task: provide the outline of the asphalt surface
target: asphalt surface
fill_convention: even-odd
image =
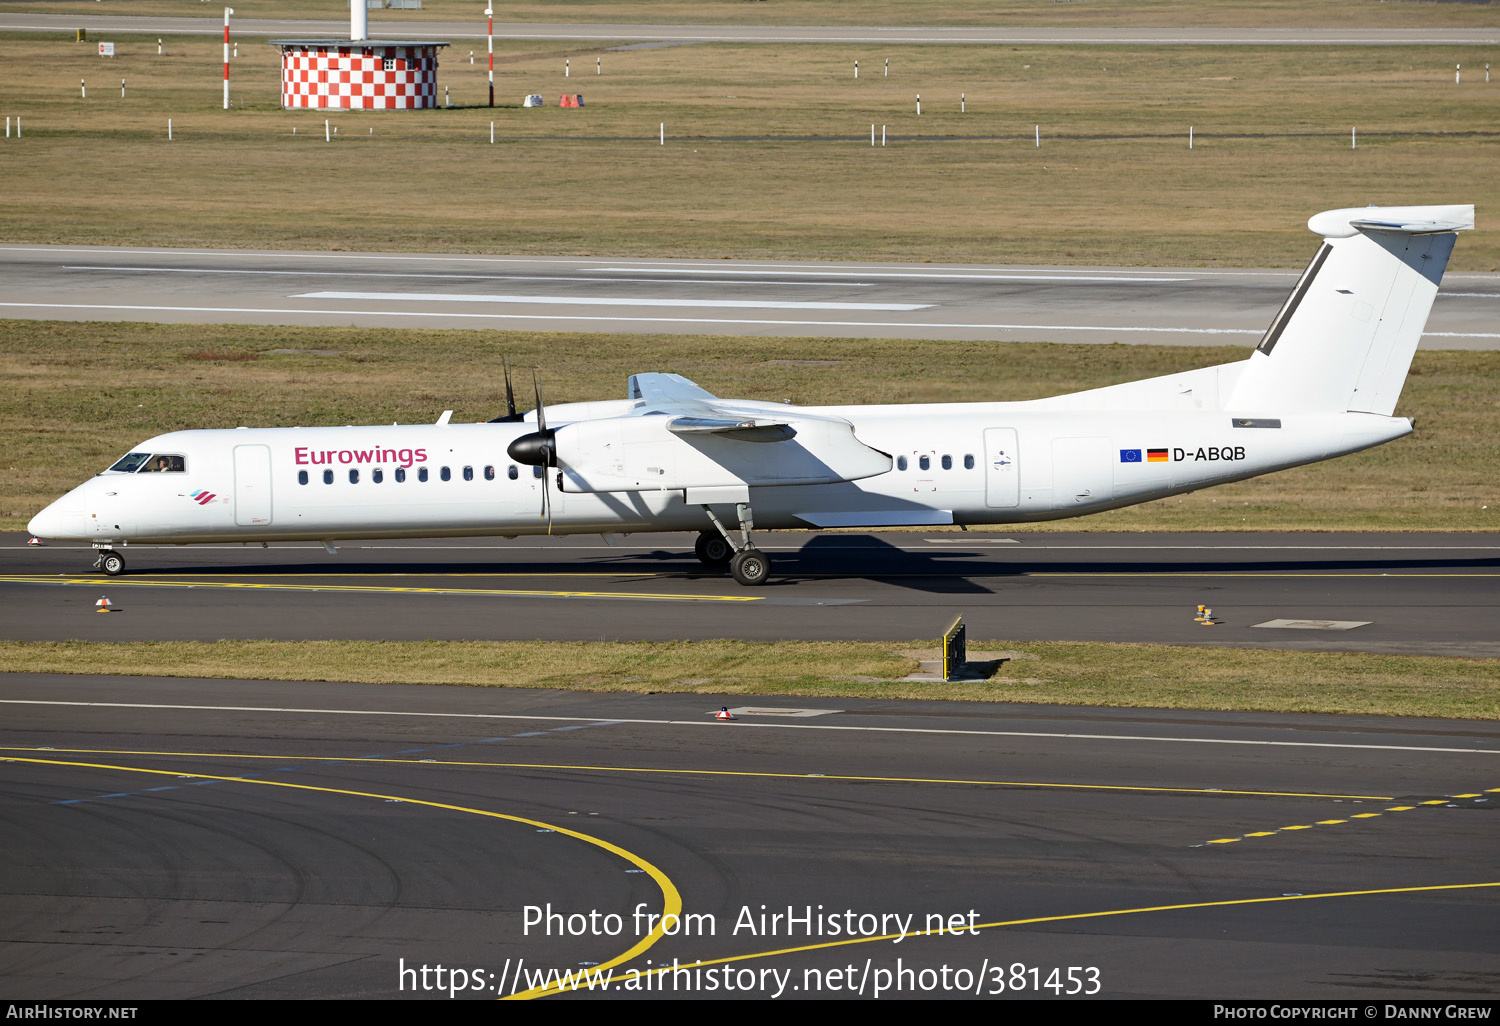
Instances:
[[[744,588],[693,558],[691,534],[633,535],[610,547],[597,536],[373,542],[344,545],[334,557],[315,544],[128,547],[126,575],[112,579],[90,569],[92,551],[82,546],[30,547],[22,535],[0,535],[0,638],[15,640],[188,640],[243,639],[662,640],[681,639],[936,640],[958,614],[964,615],[971,639],[1118,641],[1491,657],[1500,656],[1500,538],[1492,534],[836,534],[760,532],[756,542],[772,559],[772,579],[762,588]],[[1212,608],[1218,625],[1194,623],[1198,604]],[[100,595],[109,597],[116,613],[95,615]]]
[[[287,324],[864,337],[1253,346],[1280,306],[1301,270],[1231,270],[639,260],[414,254],[271,252],[14,245],[0,246],[0,316],[56,320]],[[1500,273],[1450,273],[1444,280],[1422,343],[1425,348],[1493,349],[1500,345]]]
[[[1500,41],[1500,28],[1247,28],[1227,27],[1195,28],[1029,27],[1001,28],[934,27],[860,27],[519,23],[495,22],[494,33],[501,38],[542,40],[710,42],[930,44],[1195,45],[1301,46],[1490,44]],[[70,31],[76,28],[127,33],[218,35],[223,29],[218,17],[142,17],[126,15],[86,16],[0,13],[0,31]],[[384,20],[378,15],[368,21],[371,39],[483,39],[487,33],[482,18],[460,22],[442,21]],[[235,18],[232,23],[236,35],[348,38],[349,21]]]
[[[1407,999],[1489,999],[1498,979],[1496,804],[1500,799],[1500,728],[1493,724],[1349,717],[1206,714],[862,701],[779,700],[721,724],[711,714],[741,698],[0,674],[0,815],[8,839],[0,870],[0,977],[10,998],[441,997],[462,969],[460,997],[496,997],[535,971],[614,967],[615,987],[651,979],[650,997],[956,996],[1058,997],[1055,988],[1118,997]],[[644,916],[674,909],[697,917],[620,963],[650,930]],[[665,981],[641,974],[673,961],[696,970]],[[959,933],[911,936],[938,921]]]

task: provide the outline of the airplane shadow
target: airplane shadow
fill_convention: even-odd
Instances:
[[[1142,559],[1123,549],[1117,558],[1106,549],[1090,560],[1054,558],[1017,548],[954,544],[940,550],[904,549],[874,535],[816,535],[795,552],[772,552],[772,577],[763,587],[775,589],[831,578],[860,579],[932,594],[986,594],[994,590],[986,581],[1037,574],[1107,574],[1148,578],[1167,575],[1229,573],[1277,573],[1487,570],[1500,569],[1500,557],[1431,555],[1367,557],[1319,556],[1288,558],[1176,558]],[[701,565],[686,543],[682,547],[554,559],[535,558],[499,561],[370,561],[310,554],[306,562],[200,565],[173,568],[136,566],[127,571],[128,576],[170,575],[271,577],[281,575],[337,577],[350,580],[366,577],[496,576],[522,578],[566,577],[584,572],[595,575],[652,573],[686,581],[723,581],[728,570]]]

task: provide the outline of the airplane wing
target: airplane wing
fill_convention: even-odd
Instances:
[[[743,402],[721,399],[678,374],[650,373],[631,376],[628,391],[639,403],[630,413],[563,424],[554,430],[554,455],[567,491],[589,492],[660,490],[746,489],[751,486],[786,486],[851,481],[890,471],[892,457],[857,440],[850,421],[784,404]]]
[[[660,402],[714,400],[718,398],[688,379],[678,374],[653,372],[633,375],[628,380],[628,397],[632,399],[645,399],[649,405]]]

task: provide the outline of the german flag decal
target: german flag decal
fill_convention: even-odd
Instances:
[[[1168,449],[1164,448],[1147,449],[1147,462],[1169,462],[1169,454]]]

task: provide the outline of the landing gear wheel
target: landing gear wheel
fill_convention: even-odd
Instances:
[[[125,570],[125,560],[120,554],[113,552],[104,552],[100,558],[99,568],[108,576],[118,576]]]
[[[695,544],[695,554],[700,561],[706,565],[713,566],[723,566],[729,563],[733,555],[733,550],[727,541],[717,533],[704,532],[699,534]]]
[[[769,575],[769,560],[761,551],[752,548],[736,553],[729,562],[730,572],[734,579],[743,586],[762,585]]]

